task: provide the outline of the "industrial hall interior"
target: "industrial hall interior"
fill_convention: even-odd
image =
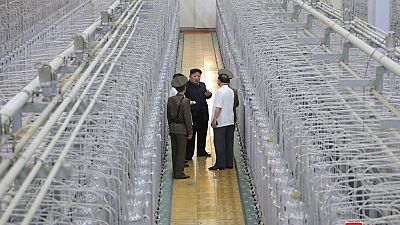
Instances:
[[[400,0],[0,0],[0,225],[326,225],[400,225]]]

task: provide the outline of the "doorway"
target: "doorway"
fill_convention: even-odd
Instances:
[[[180,0],[180,28],[190,28],[201,29],[216,28],[216,0]]]

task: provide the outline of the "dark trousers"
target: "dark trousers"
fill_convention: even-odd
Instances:
[[[226,126],[218,128],[214,128],[214,144],[216,152],[216,161],[215,166],[224,168],[227,167],[233,167],[233,154],[234,132],[234,125],[228,125],[230,126]]]
[[[170,133],[171,139],[172,155],[173,169],[173,173],[175,178],[177,178],[185,176],[184,171],[185,158],[186,152],[187,136],[185,135],[176,134]]]
[[[204,155],[208,153],[205,150],[206,145],[206,141],[208,125],[208,121],[204,121],[204,119],[200,118],[193,118],[193,137],[192,139],[188,141],[186,149],[186,158],[187,160],[191,160],[194,154],[196,135],[197,137],[197,155]]]

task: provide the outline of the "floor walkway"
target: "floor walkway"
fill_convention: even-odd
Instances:
[[[215,152],[213,144],[213,136],[212,129],[209,127],[206,150],[212,153],[213,157],[194,157],[193,161],[190,161],[190,167],[185,168],[185,173],[191,176],[191,179],[181,180],[174,180],[171,216],[171,225],[192,225],[196,224],[219,225],[239,225],[244,224],[242,209],[238,187],[236,173],[234,169],[219,171],[209,171],[207,168],[215,164]],[[217,72],[218,70],[212,42],[212,37],[210,32],[184,32],[184,44],[182,68],[182,73],[188,76],[190,68],[199,68],[203,71],[202,80],[210,91],[214,93],[218,87],[217,84]],[[208,102],[210,110],[214,100],[212,97]]]

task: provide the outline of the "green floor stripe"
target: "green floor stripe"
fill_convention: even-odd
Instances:
[[[172,156],[171,151],[172,153],[169,137],[170,136],[166,134],[167,140],[166,156],[164,160],[164,173],[162,176],[162,185],[160,189],[160,194],[159,201],[160,199],[159,219],[157,224],[162,225],[169,225],[171,218],[172,199],[173,191],[173,181],[172,160]],[[181,72],[182,63],[183,59],[183,55],[184,37],[182,32],[179,35],[178,47],[177,52],[178,50],[176,65],[176,72]]]
[[[170,224],[171,212],[173,181],[172,176],[172,163],[171,148],[169,144],[168,144],[164,163],[165,169],[164,168],[164,173],[162,176],[162,184],[160,194],[160,201],[159,220],[158,224],[161,225],[168,225]]]
[[[258,213],[254,206],[253,198],[251,194],[251,189],[249,184],[250,180],[245,172],[246,168],[244,157],[241,152],[241,147],[239,141],[239,131],[235,136],[234,154],[236,166],[237,177],[238,181],[239,189],[242,205],[244,220],[246,225],[255,225],[260,224],[260,220],[258,217]]]

